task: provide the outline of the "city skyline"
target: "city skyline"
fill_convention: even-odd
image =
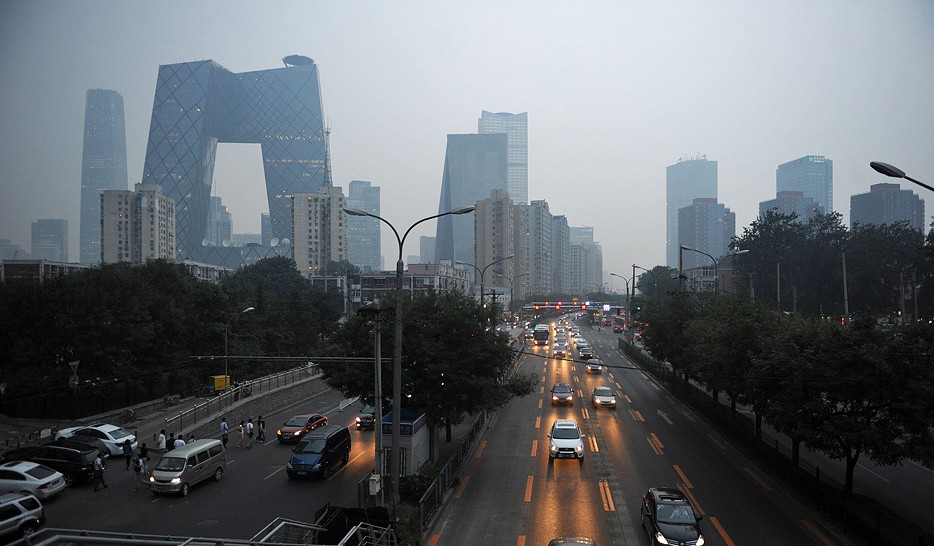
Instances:
[[[754,8],[741,3],[705,7],[682,1],[670,4],[598,2],[582,7],[550,3],[540,10],[525,4],[477,3],[469,7],[448,3],[415,2],[402,9],[354,3],[316,6],[285,2],[274,12],[267,7],[206,1],[182,9],[135,2],[109,5],[13,2],[0,5],[0,62],[7,75],[0,84],[0,164],[3,178],[0,196],[0,237],[27,246],[31,221],[59,217],[78,227],[84,98],[88,89],[112,89],[124,96],[129,185],[141,182],[159,65],[212,58],[237,74],[276,67],[287,54],[308,55],[318,64],[325,119],[329,120],[334,184],[346,188],[351,179],[378,180],[382,189],[382,216],[401,229],[438,210],[446,135],[476,132],[478,112],[528,112],[528,199],[546,201],[573,226],[590,225],[604,250],[605,271],[626,272],[632,263],[648,266],[665,263],[665,168],[681,158],[704,154],[718,163],[718,201],[735,212],[738,232],[758,216],[758,203],[774,198],[776,166],[807,154],[821,154],[834,160],[834,207],[849,225],[849,196],[868,192],[871,185],[890,181],[867,166],[870,160],[886,161],[929,183],[934,183],[931,124],[934,108],[923,92],[934,85],[934,5],[904,0],[881,6],[839,0],[815,5],[801,1]],[[233,212],[238,232],[260,232],[260,214],[267,210],[259,145],[230,143],[218,146],[213,190]],[[383,230],[383,256],[395,256],[391,234]],[[434,234],[431,222],[421,225],[412,236]],[[926,200],[925,191],[906,182],[901,185]],[[78,248],[77,229],[71,229],[70,249]],[[897,33],[878,28],[877,20],[886,20]],[[42,59],[55,59],[61,70],[51,70]],[[418,252],[414,241],[405,248],[406,256]],[[882,68],[900,79],[879,77]],[[444,28],[425,23],[446,20]]]

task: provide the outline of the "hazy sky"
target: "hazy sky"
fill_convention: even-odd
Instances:
[[[191,1],[4,1],[0,3],[0,234],[29,250],[30,223],[42,217],[69,220],[71,259],[77,259],[83,118],[87,88],[113,88],[125,97],[129,185],[141,179],[158,66],[211,58],[234,73],[280,67],[286,54],[307,55],[318,63],[325,116],[330,120],[333,181],[345,189],[351,179],[369,180],[382,188],[382,215],[402,231],[414,221],[437,212],[447,133],[476,133],[481,110],[529,113],[529,199],[547,199],[552,213],[566,215],[571,226],[590,225],[603,248],[605,271],[628,275],[632,262],[650,268],[665,261],[665,168],[681,158],[702,155],[719,163],[719,200],[736,213],[738,234],[756,218],[759,202],[775,197],[775,169],[778,164],[812,153],[834,160],[834,207],[849,222],[849,197],[887,179],[868,168],[872,159],[893,164],[934,186],[934,3],[928,0],[822,1],[513,1],[283,2]],[[219,145],[214,188],[233,212],[235,232],[259,232],[259,216],[266,204],[259,145]],[[383,230],[383,255],[390,268],[398,252],[393,235]],[[418,235],[435,234],[432,222],[406,240],[405,255],[418,254]],[[934,206],[923,188],[901,181],[928,201],[929,220]]]

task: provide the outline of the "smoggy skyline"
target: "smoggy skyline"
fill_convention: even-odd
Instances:
[[[529,113],[529,199],[546,199],[553,214],[565,214],[571,226],[593,225],[596,240],[603,245],[605,271],[626,274],[633,262],[646,267],[665,263],[665,168],[683,158],[704,156],[719,163],[718,199],[736,213],[738,234],[756,218],[759,202],[775,197],[775,167],[810,153],[834,160],[834,208],[849,222],[849,197],[881,182],[896,182],[869,169],[869,161],[885,161],[934,186],[934,101],[934,4],[922,0],[879,3],[851,1],[760,3],[722,1],[705,8],[692,2],[585,2],[408,2],[401,4],[294,2],[255,4],[244,2],[30,2],[15,0],[0,4],[0,234],[28,249],[30,223],[43,217],[68,219],[71,259],[77,261],[84,100],[88,88],[115,89],[125,100],[129,185],[141,180],[158,65],[210,58],[235,73],[279,67],[284,55],[308,55],[318,64],[325,116],[330,122],[333,180],[346,192],[351,179],[367,180],[382,188],[382,215],[402,231],[416,220],[437,213],[447,134],[476,133],[481,111]],[[218,148],[214,189],[234,215],[234,232],[259,232],[260,213],[267,211],[259,145],[220,144]],[[418,235],[434,235],[433,222],[413,230],[403,254],[418,254]],[[382,252],[387,264],[395,260],[397,247],[391,232],[384,231]],[[928,190],[900,181],[928,202]]]

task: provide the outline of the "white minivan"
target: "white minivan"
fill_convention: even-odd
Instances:
[[[149,487],[154,494],[165,493],[179,493],[183,496],[187,496],[191,486],[212,477],[216,481],[221,479],[227,464],[225,452],[221,441],[217,439],[203,439],[193,441],[185,445],[166,452],[152,470],[149,479]]]

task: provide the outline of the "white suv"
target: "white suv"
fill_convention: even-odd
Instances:
[[[576,421],[569,419],[558,419],[554,423],[548,436],[550,440],[549,445],[549,456],[550,460],[558,458],[575,458],[582,462],[584,453],[583,439],[585,435],[581,431]]]

